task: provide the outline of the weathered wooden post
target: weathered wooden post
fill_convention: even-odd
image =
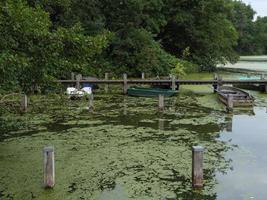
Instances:
[[[163,111],[164,109],[164,95],[160,94],[159,95],[159,99],[158,106],[160,111]]]
[[[50,146],[46,146],[48,147],[44,147],[43,151],[44,157],[44,187],[47,188],[53,188],[55,184],[55,170],[54,153],[54,147]]]
[[[28,97],[24,92],[21,96],[21,110],[24,112],[26,112],[28,107]]]
[[[109,90],[108,86],[109,87],[107,83],[105,86],[105,93],[108,93],[108,88]],[[109,77],[107,76],[110,74],[106,73],[105,74],[105,80],[107,81]]]
[[[198,189],[202,188],[203,186],[203,156],[204,148],[201,146],[193,146],[192,149],[192,184],[193,188]]]
[[[79,91],[80,87],[80,82],[82,78],[82,76],[83,75],[80,74],[76,75],[76,89],[78,89]]]
[[[125,72],[123,75],[123,93],[126,94],[127,94],[128,85],[127,82],[127,75]]]
[[[176,78],[173,74],[171,77],[172,81],[172,87],[171,87],[173,91],[176,90]]]
[[[218,78],[217,74],[214,74],[214,81],[213,88],[213,92],[216,93],[218,88]]]
[[[146,73],[142,72],[141,77],[141,79],[145,79],[145,74]]]
[[[94,93],[90,94],[88,98],[89,102],[87,103],[89,103],[88,106],[89,111],[94,109],[94,101],[93,103],[94,98],[93,94]]]
[[[228,95],[227,98],[227,111],[229,112],[233,111],[234,104],[233,100],[233,96],[232,95]]]

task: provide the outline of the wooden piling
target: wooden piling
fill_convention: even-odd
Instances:
[[[213,92],[216,93],[218,88],[218,84],[216,83],[214,83],[213,86]],[[218,81],[218,77],[216,73],[214,75],[214,81]]]
[[[233,96],[232,95],[228,95],[227,98],[227,111],[229,112],[233,111],[234,104],[233,103]]]
[[[82,76],[83,75],[79,74],[77,75],[76,76],[76,89],[80,90],[79,89],[81,88],[80,84],[81,78],[82,80]]]
[[[203,186],[203,156],[204,148],[201,146],[193,146],[192,149],[192,187],[196,189],[201,189]]]
[[[55,184],[55,170],[54,153],[54,147],[50,146],[45,146],[43,150],[44,158],[44,187],[47,188],[53,188]]]
[[[109,85],[107,83],[105,86],[105,93],[108,93],[108,91],[109,87],[108,89]],[[105,80],[108,80],[109,77],[107,76],[110,74],[106,73],[105,74]]]
[[[145,79],[145,74],[146,73],[142,72],[141,77],[141,79]]]
[[[123,75],[123,94],[127,94],[128,85],[127,82],[127,75],[125,72]]]
[[[163,111],[164,109],[164,95],[160,94],[159,96],[159,100],[158,105],[160,111]]]
[[[28,107],[28,96],[27,95],[23,93],[21,97],[21,110],[24,112],[26,112]]]
[[[89,102],[88,103],[88,107],[89,111],[94,109],[94,101],[93,103],[94,98],[93,94],[94,93],[90,94],[88,98]]]
[[[176,78],[173,74],[171,77],[172,81],[172,86],[171,87],[173,91],[176,90],[176,85],[175,80],[176,82]]]

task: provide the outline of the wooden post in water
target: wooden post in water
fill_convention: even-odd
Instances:
[[[44,147],[43,151],[44,157],[44,187],[47,188],[53,188],[55,184],[55,170],[54,153],[54,147],[50,146],[46,146],[48,147]]]
[[[202,188],[203,186],[203,156],[204,148],[201,146],[193,146],[192,149],[192,184],[193,188],[198,189]]]
[[[172,80],[172,87],[171,87],[173,91],[176,90],[176,85],[175,80],[176,82],[176,77],[173,75],[171,76]]]
[[[158,106],[160,111],[163,111],[164,109],[164,95],[160,94],[159,95],[159,99]]]
[[[24,112],[26,112],[28,107],[28,97],[24,92],[21,96],[21,110]]]
[[[89,102],[88,107],[89,111],[94,109],[94,101],[93,103],[94,98],[93,94],[94,93],[90,94],[88,98],[89,100],[89,101],[88,104]]]
[[[108,86],[109,87],[107,83],[105,86],[105,93],[108,93],[108,88],[109,90]],[[109,77],[107,76],[110,74],[106,73],[105,74],[105,80],[108,80]]]
[[[123,75],[123,94],[127,94],[128,85],[127,82],[127,75],[125,72]]]
[[[83,75],[80,74],[76,75],[76,89],[78,89],[79,91],[80,87],[80,82],[82,78],[82,76]]]
[[[227,98],[227,111],[229,112],[233,111],[234,104],[233,100],[233,96],[232,95],[228,95]]]
[[[146,73],[142,72],[141,77],[141,79],[145,79],[145,74]]]
[[[213,86],[213,92],[216,93],[218,88],[218,83],[214,83]],[[216,73],[214,75],[214,81],[218,81],[218,77]]]

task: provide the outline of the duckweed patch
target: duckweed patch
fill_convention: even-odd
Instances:
[[[225,173],[231,168],[231,161],[224,158],[224,153],[233,147],[224,142],[217,140],[220,129],[225,123],[225,114],[221,107],[216,105],[202,105],[204,97],[200,94],[180,94],[176,97],[166,99],[166,110],[162,113],[157,111],[157,99],[126,97],[119,95],[95,95],[95,108],[93,112],[86,110],[87,100],[71,101],[64,97],[46,96],[36,96],[32,97],[29,113],[18,116],[14,113],[9,113],[8,117],[2,115],[2,119],[12,121],[12,117],[21,122],[23,126],[11,125],[1,137],[0,154],[0,172],[1,199],[49,199],[53,200],[60,199],[72,200],[79,199],[124,199],[161,200],[165,198],[188,199],[214,199],[215,194],[214,187],[216,183],[214,175],[218,171]],[[191,146],[199,144],[205,146],[205,186],[203,192],[197,192],[191,189]],[[55,148],[56,174],[56,187],[52,190],[45,190],[41,187],[42,183],[42,147],[52,144]]]

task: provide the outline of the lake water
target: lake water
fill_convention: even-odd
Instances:
[[[267,95],[254,91],[250,91],[256,100],[254,108],[248,109],[235,109],[232,114],[228,114],[216,95],[212,91],[212,86],[183,86],[176,97],[166,98],[166,110],[162,113],[157,111],[157,99],[129,97],[117,94],[115,88],[111,94],[105,95],[100,91],[95,94],[94,111],[88,112],[86,100],[76,101],[69,101],[65,97],[55,96],[31,96],[29,112],[25,114],[16,113],[15,110],[3,113],[0,122],[1,127],[0,146],[0,199],[6,200],[13,199],[24,200],[35,199],[42,200],[75,199],[106,200],[155,200],[172,199],[235,200],[252,199],[263,200],[267,198],[266,182],[267,160],[267,115],[266,111],[267,103]],[[43,190],[42,185],[42,148],[46,145],[53,145],[55,149],[56,175],[56,187],[52,190]],[[205,148],[204,161],[204,173],[205,185],[202,191],[196,191],[191,189],[191,162],[192,156],[191,147],[195,145],[201,145]],[[189,78],[195,78],[210,79],[213,74],[191,74]],[[236,78],[240,74],[222,73],[225,78]]]
[[[227,69],[244,70],[258,71],[263,72],[267,72],[267,56],[242,56],[240,59],[240,61],[234,64],[229,63],[225,65],[221,65],[219,66]]]

